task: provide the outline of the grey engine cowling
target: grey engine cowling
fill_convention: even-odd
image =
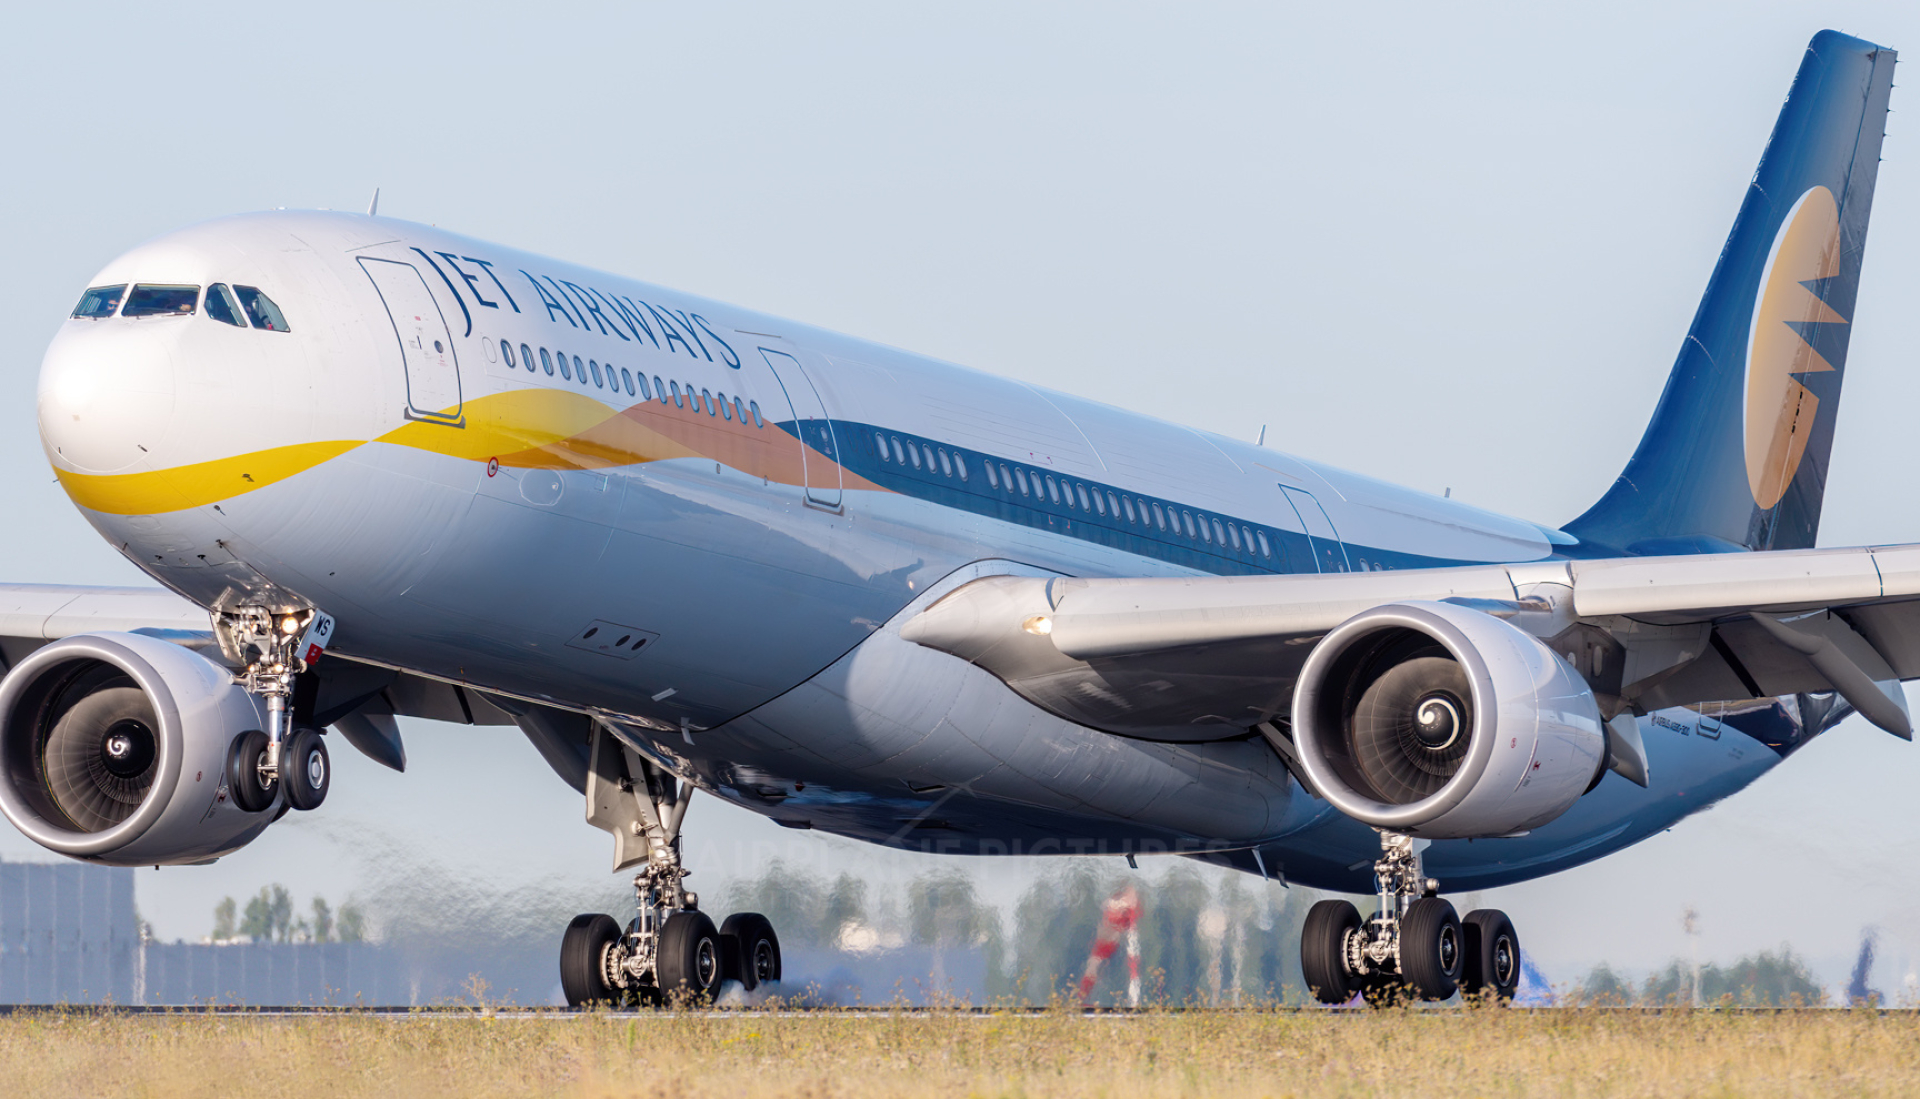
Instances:
[[[1480,611],[1446,603],[1408,602],[1372,608],[1343,623],[1318,643],[1303,667],[1293,700],[1293,736],[1307,777],[1337,809],[1369,825],[1434,839],[1510,835],[1540,826],[1564,813],[1595,782],[1607,760],[1606,730],[1592,693],[1577,671],[1535,637]]]
[[[97,863],[127,866],[195,863],[211,860],[251,842],[274,817],[278,802],[259,814],[242,811],[227,794],[225,774],[231,745],[240,733],[263,728],[263,714],[252,696],[234,684],[228,670],[181,646],[136,633],[100,633],[70,636],[34,651],[0,680],[0,811],[29,837],[54,852]]]

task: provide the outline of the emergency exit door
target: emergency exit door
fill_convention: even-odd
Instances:
[[[358,260],[384,302],[400,348],[406,384],[408,418],[458,425],[461,421],[463,403],[457,360],[449,328],[427,285],[415,267],[408,263],[363,257]]]

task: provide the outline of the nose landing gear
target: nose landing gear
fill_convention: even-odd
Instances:
[[[1328,1004],[1346,1003],[1357,993],[1376,1005],[1404,995],[1431,1001],[1445,1000],[1458,991],[1470,997],[1489,991],[1501,1000],[1510,999],[1517,987],[1520,967],[1519,941],[1509,918],[1499,910],[1477,910],[1460,920],[1451,904],[1438,896],[1439,882],[1424,876],[1418,851],[1409,835],[1382,831],[1383,854],[1374,867],[1380,902],[1377,914],[1364,922],[1351,902],[1324,899],[1310,909],[1303,928],[1301,951],[1303,973],[1316,998]]]
[[[307,671],[329,644],[335,620],[316,609],[278,613],[265,607],[251,606],[213,613],[213,625],[225,656],[245,667],[233,680],[249,692],[265,699],[268,713],[267,730],[242,733],[228,752],[227,785],[236,805],[249,812],[261,812],[272,806],[277,787],[284,787],[289,807],[307,811],[321,806],[330,787],[330,759],[319,731],[308,728],[291,729],[289,707],[296,675]]]
[[[674,778],[599,727],[595,728],[587,787],[588,821],[615,833],[617,870],[642,862],[634,881],[638,914],[623,933],[610,915],[584,914],[574,918],[563,937],[560,964],[562,989],[569,1007],[712,1003],[725,980],[738,980],[747,991],[781,979],[780,947],[771,923],[759,913],[736,913],[718,930],[683,883],[691,873],[681,866],[680,831],[693,787]]]

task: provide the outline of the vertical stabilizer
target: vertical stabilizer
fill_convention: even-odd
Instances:
[[[1565,528],[1594,550],[1642,554],[1804,548],[1814,545],[1840,396],[1895,59],[1894,51],[1829,30],[1811,40],[1647,431],[1624,472],[1598,503]]]

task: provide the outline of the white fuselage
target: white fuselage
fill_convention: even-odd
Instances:
[[[1536,560],[1575,551],[1564,534],[1177,425],[687,295],[389,219],[310,212],[224,218],[169,235],[114,260],[93,283],[257,286],[281,307],[289,332],[235,326],[195,314],[65,321],[41,369],[40,426],[50,462],[90,523],[158,581],[207,607],[296,597],[338,618],[337,654],[616,721],[701,787],[785,822],[901,845],[980,853],[1215,851],[1225,860],[1332,887],[1364,887],[1375,837],[1303,793],[1264,741],[1218,725],[1191,737],[1124,738],[1039,710],[985,671],[897,636],[906,615],[979,575],[1165,576],[1391,569]],[[1536,876],[1621,848],[1753,780],[1807,734],[1789,700],[1753,717],[1780,727],[1772,748],[1684,709],[1642,721],[1658,783],[1644,791],[1612,775],[1563,818],[1523,839],[1434,845],[1428,861],[1458,889]]]

